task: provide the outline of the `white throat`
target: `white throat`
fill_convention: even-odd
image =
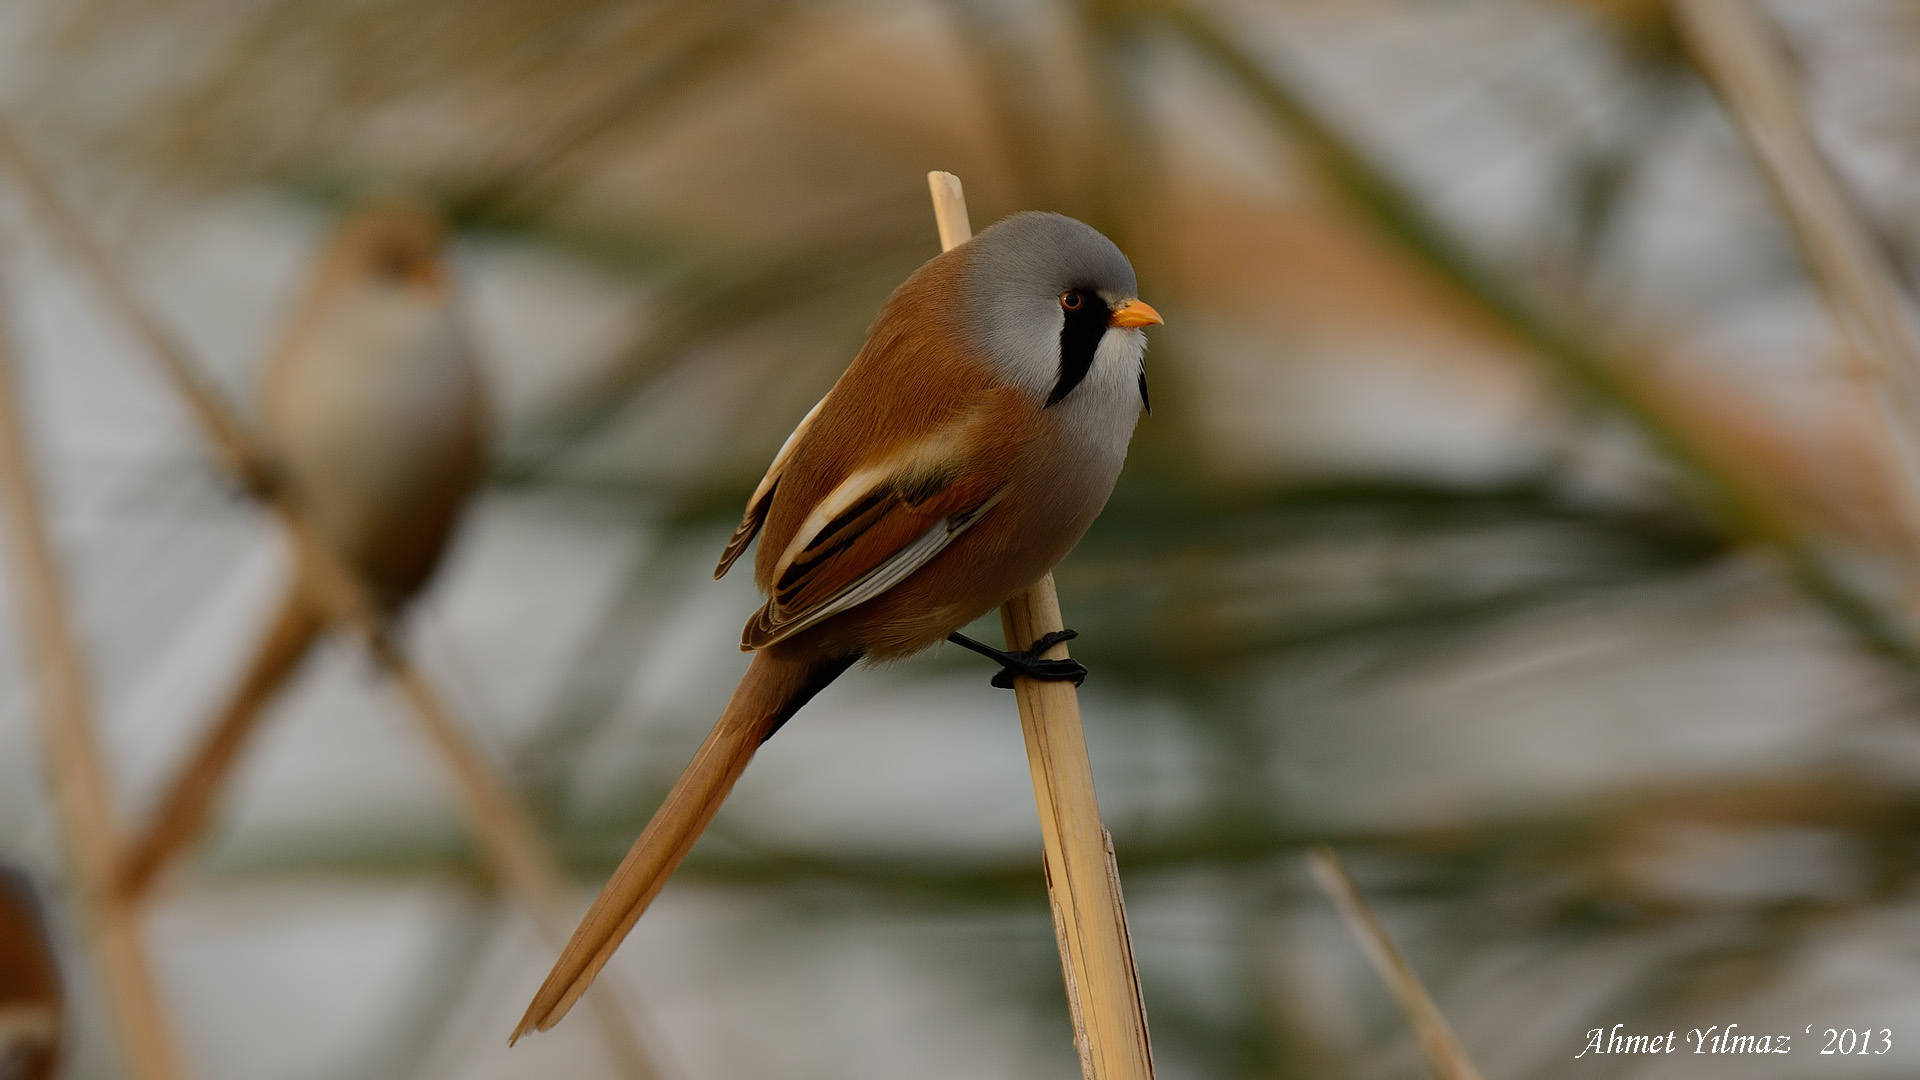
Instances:
[[[1044,410],[1058,425],[1068,444],[1086,452],[1089,464],[1109,468],[1117,475],[1143,405],[1140,389],[1146,335],[1136,328],[1110,327],[1102,337],[1087,375],[1066,397]]]

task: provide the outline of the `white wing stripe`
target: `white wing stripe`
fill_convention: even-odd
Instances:
[[[883,465],[859,471],[842,482],[818,503],[797,531],[775,566],[773,580],[778,582],[795,559],[811,547],[822,530],[845,511],[874,492],[875,488],[886,481],[893,470]]]
[[[817,606],[802,619],[782,627],[766,644],[772,644],[879,595],[905,579],[931,559],[974,523],[1002,497],[1004,489],[971,510],[942,519],[915,540]]]
[[[796,426],[780,448],[748,502],[750,508],[756,505],[767,495],[778,476],[796,442],[821,409],[827,399],[824,395],[808,412]]]

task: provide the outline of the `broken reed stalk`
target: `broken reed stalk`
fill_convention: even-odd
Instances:
[[[1906,316],[1894,275],[1814,139],[1775,31],[1749,0],[1676,0],[1674,10],[1698,67],[1717,92],[1764,174],[1836,323],[1853,348],[1848,352],[1860,382],[1871,391],[1882,415],[1884,447],[1904,482],[1893,495],[1914,557],[1920,557],[1920,345]]]
[[[65,202],[8,121],[0,117],[0,164],[12,174],[37,214],[91,276],[112,309],[146,349],[182,397],[225,468],[280,519],[314,585],[317,598],[333,622],[353,627],[362,635],[368,649],[400,689],[454,782],[458,799],[508,894],[532,917],[542,935],[562,946],[571,934],[570,892],[556,856],[498,768],[461,728],[442,695],[392,635],[360,579],[325,542],[283,490],[274,485],[260,444],[213,388],[185,348],[142,303],[96,237]],[[650,1079],[662,1073],[635,1029],[634,1011],[607,986],[593,996],[610,1045],[627,1075]]]
[[[127,1073],[142,1080],[177,1080],[184,1075],[152,970],[141,942],[135,906],[112,885],[119,854],[119,836],[107,773],[95,740],[89,678],[76,633],[42,504],[14,376],[5,295],[0,291],[0,475],[21,637],[31,678],[36,685],[48,784],[53,791],[72,870]]]
[[[1446,1021],[1357,888],[1335,852],[1323,844],[1309,849],[1307,860],[1311,875],[1341,916],[1360,947],[1396,999],[1415,1034],[1429,1068],[1438,1080],[1482,1080],[1479,1072],[1470,1061]]]
[[[1017,678],[1015,687],[1043,835],[1044,865],[1077,1049],[1085,1080],[1151,1080],[1154,1068],[1111,839],[1101,822],[1074,684]],[[1022,650],[1044,634],[1065,628],[1050,574],[1001,608],[1007,649]],[[969,240],[971,231],[960,180],[951,173],[933,172],[928,175],[943,250]],[[1063,643],[1043,654],[1050,659],[1067,657]]]

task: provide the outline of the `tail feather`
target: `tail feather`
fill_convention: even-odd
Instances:
[[[533,1031],[549,1029],[562,1019],[593,981],[710,822],[758,747],[803,705],[853,664],[857,657],[831,660],[785,658],[759,651],[709,735],[581,922],[516,1028],[510,1043]]]
[[[178,850],[198,835],[211,811],[223,783],[274,696],[299,665],[323,629],[324,622],[307,591],[297,582],[261,643],[246,674],[186,764],[177,771],[146,828],[126,849],[119,864],[116,885],[123,896],[136,897],[144,893]]]

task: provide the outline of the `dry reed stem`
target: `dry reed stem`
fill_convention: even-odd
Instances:
[[[1153,1069],[1144,1008],[1139,989],[1111,840],[1101,822],[1074,684],[1018,678],[1015,687],[1043,835],[1044,865],[1078,1053],[1085,1080],[1151,1080]],[[1040,636],[1064,627],[1052,576],[1047,576],[1002,608],[1003,629],[1009,650],[1025,649]],[[960,181],[954,174],[933,171],[928,178],[943,250],[969,240],[971,231]],[[1048,658],[1066,658],[1064,643],[1046,652]]]
[[[443,696],[394,639],[359,578],[324,541],[282,489],[272,484],[258,441],[206,381],[189,353],[142,304],[103,246],[63,199],[6,119],[0,117],[0,161],[14,176],[40,218],[85,267],[114,311],[143,344],[184,399],[223,464],[276,514],[290,535],[320,603],[334,621],[352,626],[363,636],[370,652],[398,685],[454,781],[460,805],[483,842],[504,887],[550,941],[563,946],[570,934],[569,890],[555,855],[497,767],[460,727]],[[610,1046],[627,1074],[649,1080],[663,1074],[635,1029],[634,1008],[621,1002],[610,985],[594,995]]]
[[[1313,878],[1337,910],[1366,956],[1398,1002],[1420,1044],[1428,1067],[1438,1080],[1480,1080],[1480,1074],[1464,1052],[1452,1030],[1355,885],[1335,852],[1323,844],[1308,850],[1307,861]]]
[[[1873,392],[1886,428],[1876,434],[1906,480],[1894,494],[1912,557],[1920,558],[1920,346],[1907,319],[1893,275],[1811,134],[1786,59],[1772,28],[1747,0],[1675,0],[1675,13],[1700,69],[1716,90],[1758,162],[1842,333],[1849,339],[1857,378]]]
[[[28,196],[35,209],[92,277],[115,311],[148,349],[177,388],[225,467],[244,482],[256,487],[265,481],[264,463],[251,441],[200,374],[187,349],[137,299],[102,245],[65,206],[48,176],[22,143],[10,122],[0,118],[0,157]]]
[[[166,788],[147,814],[146,826],[132,831],[123,844],[114,886],[132,903],[142,898],[175,857],[198,837],[212,813],[221,788],[266,715],[270,705],[326,628],[324,618],[304,589],[296,586],[273,621],[261,633],[257,650],[243,678],[202,735],[199,744],[175,770]]]
[[[4,296],[0,296],[0,475],[22,642],[39,701],[45,765],[92,939],[91,943],[119,1038],[121,1058],[128,1073],[142,1080],[178,1080],[184,1075],[150,964],[140,941],[136,909],[111,885],[120,843],[108,779],[94,736],[88,673],[80,649],[41,500],[13,374]]]

